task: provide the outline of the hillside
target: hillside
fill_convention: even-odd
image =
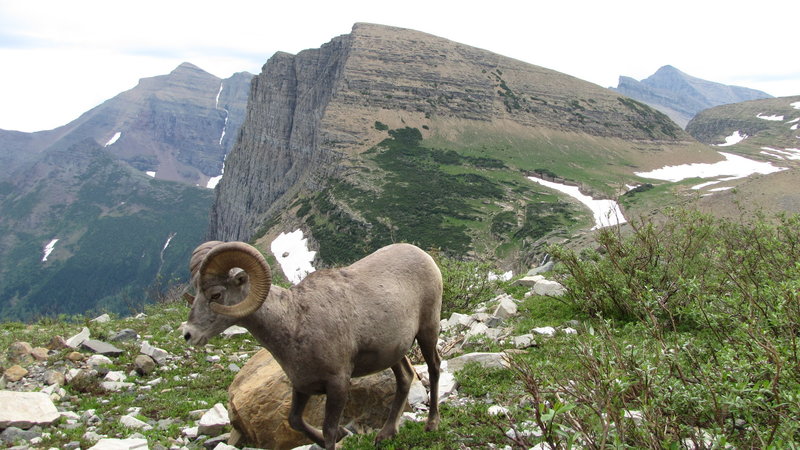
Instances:
[[[222,170],[222,160],[235,139],[237,128],[243,119],[251,75],[243,72],[223,81],[186,62],[167,75],[142,79],[138,86],[104,102],[68,124],[53,130],[30,133],[0,130],[0,160],[6,168],[0,176],[0,318],[24,319],[99,310],[130,312],[132,295],[148,291],[152,301],[173,282],[186,279],[185,256],[202,240],[206,230],[213,186]]]
[[[662,67],[649,77],[640,81],[624,76],[620,76],[618,86],[613,90],[647,104],[664,113],[684,129],[693,116],[703,110],[714,106],[771,97],[768,93],[743,87],[726,85],[690,76],[671,66],[667,65]]]
[[[638,181],[633,170],[650,170],[675,161],[716,161],[721,158],[711,149],[696,142],[664,115],[643,104],[573,77],[417,31],[370,24],[355,24],[351,33],[296,55],[276,53],[255,80],[240,138],[229,156],[212,213],[211,236],[223,240],[254,240],[300,226],[312,235],[324,263],[343,263],[391,240],[405,240],[459,254],[479,254],[511,260],[524,260],[536,242],[555,230],[563,234],[590,224],[587,211],[551,191],[536,187],[524,174],[536,172],[570,180],[596,196],[610,198],[624,191],[624,184]]]

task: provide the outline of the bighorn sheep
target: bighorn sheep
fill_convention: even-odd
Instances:
[[[293,393],[289,422],[293,428],[304,433],[313,441],[329,450],[347,433],[338,425],[348,396],[350,379],[391,368],[396,378],[396,392],[388,418],[376,438],[376,442],[392,437],[398,432],[399,421],[415,372],[406,354],[416,338],[429,371],[430,385],[430,407],[426,430],[435,430],[439,424],[438,385],[441,359],[436,348],[440,325],[442,278],[436,263],[427,253],[410,244],[395,244],[382,248],[347,267],[315,271],[289,290],[271,284],[271,274],[268,264],[257,249],[245,243],[211,241],[198,246],[191,257],[190,266],[196,297],[186,296],[192,308],[183,335],[191,345],[201,345],[233,324],[243,325],[275,357],[292,383]],[[306,423],[302,415],[309,397],[316,394],[327,394],[322,432]]]

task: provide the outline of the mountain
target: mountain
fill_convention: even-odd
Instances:
[[[697,114],[688,124],[686,128],[698,141],[718,146],[719,150],[747,156],[754,159],[772,162],[788,169],[768,177],[755,177],[736,187],[736,192],[715,198],[713,204],[715,210],[726,209],[731,216],[741,216],[743,208],[749,210],[755,207],[768,213],[779,212],[800,213],[800,193],[797,189],[800,183],[800,95],[796,96],[756,100],[719,106],[707,109]],[[703,205],[709,207],[710,200],[704,199]]]
[[[35,160],[44,151],[50,149],[63,149],[89,138],[113,152],[115,156],[140,171],[155,173],[156,178],[206,186],[210,179],[221,174],[223,160],[235,140],[235,134],[243,119],[252,74],[246,72],[238,73],[227,79],[222,80],[189,63],[183,63],[167,75],[141,79],[137,86],[108,100],[66,125],[52,130],[30,133],[0,130],[0,160],[15,168]]]
[[[677,160],[714,161],[721,159],[711,148],[698,143],[663,114],[639,102],[571,76],[413,30],[359,23],[347,34],[296,55],[276,52],[253,82],[246,118],[226,163],[226,171],[216,191],[209,236],[216,239],[266,242],[280,232],[301,228],[310,235],[324,264],[346,263],[390,241],[406,241],[460,255],[471,254],[516,261],[525,260],[544,237],[556,232],[567,236],[576,225],[589,229],[591,220],[587,210],[545,189],[537,187],[524,176],[537,173],[564,179],[603,199],[618,196],[626,183],[639,182],[633,171],[651,169]]]
[[[44,315],[68,314],[99,310],[127,312],[158,296],[173,283],[186,278],[186,257],[205,235],[213,193],[206,185],[220,174],[227,149],[231,147],[244,116],[247,94],[252,75],[243,72],[223,81],[186,62],[167,75],[142,79],[135,88],[117,95],[64,126],[52,130],[30,133],[0,130],[0,161],[6,170],[0,175],[0,318],[29,319]]]
[[[764,92],[743,87],[726,85],[705,80],[690,76],[671,66],[667,65],[657,70],[655,74],[641,81],[625,76],[620,76],[616,91],[647,104],[666,114],[683,128],[693,116],[704,109],[719,105],[772,97]]]

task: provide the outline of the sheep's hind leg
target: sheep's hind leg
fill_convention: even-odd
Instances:
[[[383,427],[376,437],[376,443],[394,436],[398,433],[400,417],[405,406],[411,385],[413,381],[415,372],[411,363],[406,356],[401,361],[391,367],[396,379],[396,391],[389,415]]]
[[[339,426],[340,421],[348,398],[350,385],[348,378],[328,381],[326,388],[325,416],[323,426],[324,446],[326,450],[334,450],[337,442],[349,433],[343,427]]]
[[[431,333],[422,333],[417,336],[417,341],[424,359],[427,365],[430,384],[430,395],[428,419],[426,425],[426,431],[432,431],[437,429],[440,421],[440,416],[438,407],[439,399],[439,383],[441,360],[437,347],[438,335],[438,328]]]

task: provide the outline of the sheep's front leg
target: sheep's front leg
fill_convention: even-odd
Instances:
[[[325,445],[322,432],[308,424],[303,417],[303,413],[310,396],[307,394],[293,390],[293,394],[291,407],[288,419],[290,426],[294,429],[303,433],[309,438],[317,444],[321,446]]]
[[[324,445],[326,450],[334,450],[337,441],[344,437],[348,432],[339,426],[340,421],[348,398],[350,384],[348,378],[344,378],[329,381],[326,387],[326,392],[325,415],[322,432],[324,439]]]

